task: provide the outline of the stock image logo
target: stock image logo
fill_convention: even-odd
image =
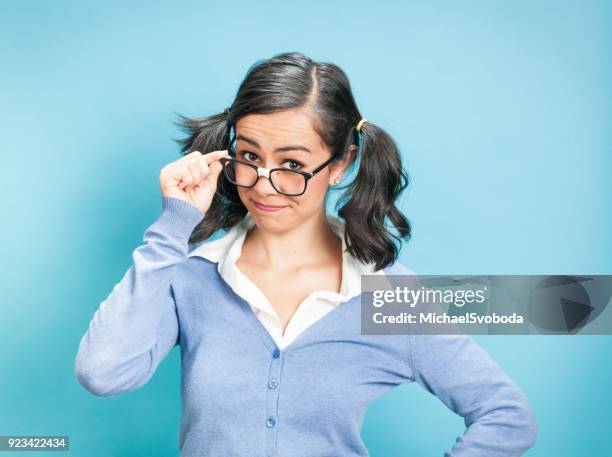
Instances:
[[[391,275],[385,278],[365,275],[362,279],[362,285],[366,298],[362,302],[362,331],[381,333],[383,329],[391,333],[422,331],[426,333],[441,333],[454,332],[457,325],[465,333],[478,334],[558,334],[562,335],[587,334],[612,335],[612,311],[607,307],[612,297],[612,275],[577,276],[563,275],[481,275],[473,276]]]

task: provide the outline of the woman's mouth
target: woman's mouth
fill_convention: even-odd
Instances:
[[[254,204],[256,208],[262,211],[267,212],[274,212],[279,211],[286,207],[287,206],[277,206],[260,204],[259,202],[253,201]]]

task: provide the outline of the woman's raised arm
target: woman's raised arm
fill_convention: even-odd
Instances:
[[[219,150],[204,154],[194,151],[164,166],[160,172],[159,181],[162,197],[162,212],[158,219],[145,231],[143,239],[144,243],[133,252],[133,264],[94,314],[87,331],[81,340],[75,362],[75,373],[78,380],[83,386],[96,395],[107,396],[134,390],[145,384],[152,376],[159,364],[178,342],[180,332],[172,288],[172,280],[178,265],[188,258],[188,243],[191,233],[207,212],[217,189],[218,178],[223,168],[220,159],[227,156],[228,150]]]
[[[144,233],[143,244],[133,251],[133,264],[94,314],[87,331],[81,340],[75,362],[75,371],[78,381],[89,391],[100,396],[107,396],[137,389],[149,380],[159,364],[178,342],[179,326],[171,284],[178,265],[188,257],[188,237],[204,215],[199,209],[191,204],[173,197],[162,197],[162,214]]]

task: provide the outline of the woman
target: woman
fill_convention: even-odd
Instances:
[[[81,384],[96,395],[107,396],[135,390],[147,382],[174,345],[180,345],[182,357],[182,415],[179,440],[182,456],[279,456],[283,457],[368,456],[359,431],[368,404],[399,384],[416,381],[465,419],[467,429],[445,456],[518,456],[534,444],[537,427],[526,398],[488,355],[467,335],[360,335],[360,277],[364,274],[414,274],[398,262],[396,242],[410,237],[410,225],[394,203],[408,183],[396,145],[383,129],[361,118],[346,75],[334,64],[315,62],[300,53],[286,53],[258,63],[249,70],[229,110],[205,119],[182,118],[189,137],[181,141],[185,155],[161,169],[162,213],[144,233],[144,243],[133,252],[133,264],[94,315],[76,356],[76,375]],[[352,165],[358,172],[339,201],[339,219],[326,214],[329,189],[347,175]],[[220,228],[230,231],[214,241],[205,241]],[[189,245],[203,241],[190,252]],[[398,234],[386,226],[389,220]]]

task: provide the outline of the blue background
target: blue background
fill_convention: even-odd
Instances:
[[[399,144],[413,183],[399,203],[414,225],[414,239],[403,248],[401,262],[421,274],[612,274],[611,116],[612,10],[609,2],[514,1],[414,2],[257,2],[49,2],[20,1],[0,3],[0,147],[3,173],[2,274],[0,434],[68,434],[71,439],[71,456],[176,456],[180,405],[180,361],[177,347],[162,364],[151,381],[140,390],[116,397],[98,398],[88,393],[75,381],[74,362],[78,343],[97,307],[131,264],[131,253],[162,209],[157,177],[162,166],[178,158],[174,112],[200,116],[218,113],[230,104],[244,73],[254,61],[287,51],[300,51],[317,60],[333,61],[347,72],[363,116],[387,130]],[[612,395],[612,336],[477,336],[477,340],[525,392],[538,418],[539,438],[529,457],[602,455],[609,447]],[[464,430],[462,420],[415,383],[398,387],[372,404],[364,420],[363,437],[373,456],[441,456]]]

